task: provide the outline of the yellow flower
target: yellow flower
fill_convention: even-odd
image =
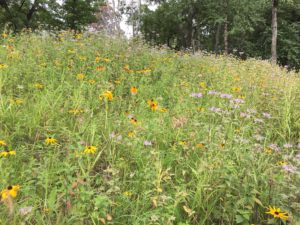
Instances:
[[[113,93],[110,91],[105,91],[99,98],[101,101],[103,97],[104,97],[110,101],[114,100],[113,99]]]
[[[5,38],[9,37],[8,36],[6,33],[2,33],[2,37]]]
[[[165,112],[169,111],[165,108],[161,108],[160,111],[161,112],[165,113]]]
[[[6,157],[12,155],[16,155],[16,151],[14,150],[10,150],[8,151],[0,152],[0,157],[3,156],[1,157]]]
[[[136,95],[138,91],[139,90],[135,87],[131,87],[130,90],[130,91],[132,95]]]
[[[47,137],[45,141],[45,142],[47,145],[52,144],[56,144],[57,143],[57,139],[56,139],[52,137]]]
[[[134,125],[138,124],[137,123],[137,119],[133,117],[131,118],[130,119],[130,123]]]
[[[89,82],[89,84],[93,85],[94,83],[95,85],[96,81],[97,80],[91,79],[87,82]]]
[[[136,136],[136,135],[135,131],[131,131],[129,132],[128,133],[128,137],[132,138]]]
[[[144,69],[140,70],[136,70],[136,73],[147,73],[151,72],[151,69]]]
[[[266,214],[269,214],[274,216],[274,218],[287,219],[288,217],[288,213],[286,212],[281,212],[281,209],[279,208],[277,208],[269,206],[268,210],[270,211],[266,212]]]
[[[238,93],[241,92],[241,88],[239,87],[232,87],[231,91],[232,89],[232,92]]]
[[[206,89],[207,87],[206,83],[204,82],[200,82],[199,85],[201,88]]]
[[[200,106],[197,110],[197,111],[202,112],[206,111],[205,110],[205,108],[201,107]]]
[[[287,164],[287,162],[282,160],[280,161],[278,161],[277,164],[279,166],[283,166]]]
[[[40,83],[35,83],[34,86],[35,88],[40,90],[44,88],[44,85]]]
[[[147,102],[152,111],[156,111],[158,107],[158,103],[152,99],[150,100],[147,101]]]
[[[74,114],[75,115],[82,113],[84,113],[84,109],[72,109],[67,112]]]
[[[132,192],[128,191],[127,191],[123,192],[123,194],[124,196],[128,197],[132,196]]]
[[[195,146],[200,149],[201,149],[205,147],[205,145],[203,143],[199,143]]]
[[[83,80],[85,76],[83,73],[79,73],[78,75],[77,73],[77,80]]]
[[[185,141],[179,141],[179,143],[178,144],[182,146],[188,145],[187,144],[187,142]]]
[[[265,153],[270,154],[272,154],[272,149],[270,148],[266,148],[264,149]]]
[[[0,146],[6,146],[7,145],[5,141],[4,140],[0,140]]]
[[[4,200],[10,197],[15,198],[17,195],[17,193],[20,188],[20,186],[18,185],[14,186],[8,186],[6,189],[2,190],[0,195],[2,200]]]
[[[25,102],[21,99],[15,99],[15,101],[14,101],[16,105],[20,105],[24,103]]]
[[[6,64],[1,64],[0,62],[0,69],[4,69],[8,67]]]
[[[97,66],[96,69],[96,71],[104,71],[105,69],[105,67],[103,66]]]
[[[131,73],[135,71],[130,69],[129,70],[129,65],[127,63],[123,68],[125,71]]]
[[[97,149],[96,146],[88,146],[84,149],[83,153],[86,154],[94,154],[95,153]]]

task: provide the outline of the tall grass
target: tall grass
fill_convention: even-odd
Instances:
[[[0,140],[6,142],[0,146],[0,186],[2,198],[0,208],[0,224],[137,224],[225,225],[236,224],[300,224],[299,164],[300,160],[300,75],[271,65],[267,62],[253,59],[242,61],[230,57],[206,55],[193,56],[164,49],[152,49],[138,41],[130,41],[92,35],[74,36],[69,33],[43,37],[30,33],[24,33],[14,37],[10,36],[1,39],[0,58]],[[280,219],[266,213],[270,205],[288,213],[288,219]],[[16,196],[2,197],[9,186],[21,185]],[[2,154],[10,150],[16,150],[16,155]],[[139,90],[136,94],[129,91],[133,86]],[[53,144],[45,142],[48,137],[54,138]]]

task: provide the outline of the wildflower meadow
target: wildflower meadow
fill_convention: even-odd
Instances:
[[[268,62],[251,59],[242,61],[230,56],[219,56],[201,53],[196,55],[159,48],[152,48],[138,40],[128,40],[92,34],[76,34],[64,32],[43,35],[30,32],[24,32],[17,35],[2,34],[0,42],[0,224],[33,225],[99,225],[103,224],[122,225],[232,225],[236,224],[247,225],[300,225],[300,74],[273,65]]]

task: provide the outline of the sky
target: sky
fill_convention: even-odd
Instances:
[[[132,32],[132,26],[127,24],[128,15],[122,15],[122,19],[120,25],[121,29],[123,30],[127,38],[128,36],[128,38],[132,37],[133,33]],[[148,3],[150,11],[151,10],[155,10],[157,7],[158,6],[154,4],[150,5]],[[133,2],[137,3],[136,2],[135,0],[122,0],[128,5]],[[107,0],[108,4],[112,6],[112,0]],[[145,4],[146,2],[146,0],[141,0],[142,4]],[[62,0],[57,0],[57,2],[61,4],[62,2]],[[116,5],[118,1],[119,0],[115,0]]]

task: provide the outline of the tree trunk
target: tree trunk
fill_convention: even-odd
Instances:
[[[225,0],[224,11],[225,11],[224,26],[224,52],[227,56],[228,52],[228,0]]]
[[[218,23],[217,28],[215,40],[215,54],[218,54],[219,52],[219,47],[220,35],[221,27],[221,23]]]
[[[272,64],[276,64],[277,62],[277,35],[278,31],[277,20],[277,13],[279,0],[272,0],[272,37],[271,54],[272,54],[271,59]]]

